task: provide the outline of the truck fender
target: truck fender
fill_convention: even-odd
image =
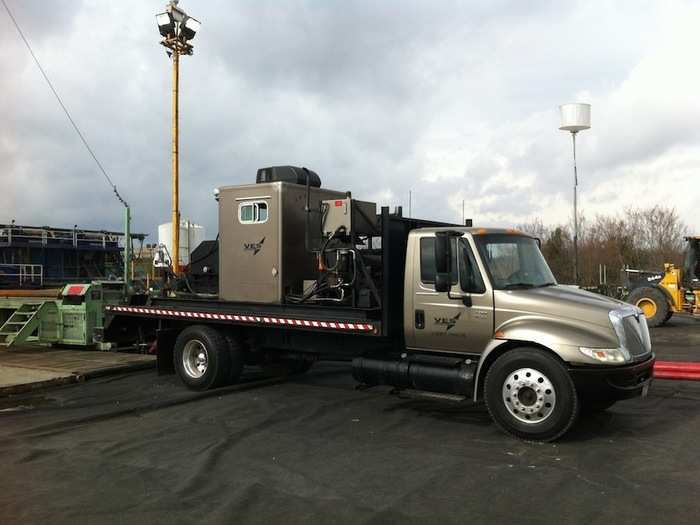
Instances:
[[[510,342],[508,340],[500,339],[492,339],[488,344],[481,355],[474,378],[474,387],[473,400],[476,401],[479,399],[479,389],[483,379],[482,375],[484,375],[488,367],[484,365],[487,363],[490,364],[496,357],[488,358],[497,349]],[[496,353],[499,355],[503,352],[500,351]],[[502,350],[506,350],[506,348],[502,348]]]
[[[550,319],[543,319],[539,317],[521,317],[510,320],[499,327],[495,332],[495,336],[486,346],[481,355],[475,376],[474,393],[474,400],[478,400],[485,376],[491,363],[504,352],[517,347],[527,346],[540,348],[554,355],[566,363],[597,364],[594,360],[585,356],[578,350],[579,346],[601,347],[601,348],[618,346],[618,342],[614,333],[610,329],[610,337],[605,337],[599,331],[595,332],[581,325],[574,320]]]

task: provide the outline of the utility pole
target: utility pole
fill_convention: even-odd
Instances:
[[[576,136],[579,131],[572,131],[571,134],[572,138],[573,152],[574,182],[573,189],[573,200],[574,222],[574,234],[573,238],[574,252],[574,280],[575,284],[579,284],[578,246],[578,224],[577,201],[577,190],[578,182],[576,156]]]
[[[179,61],[180,55],[193,55],[193,47],[189,42],[195,35],[201,26],[200,22],[186,14],[183,10],[178,7],[178,0],[171,0],[167,6],[165,12],[155,15],[160,34],[165,38],[160,43],[167,48],[173,64],[172,83],[172,242],[170,254],[173,272],[178,275],[180,271],[180,246],[179,173]]]
[[[180,213],[179,210],[179,52],[177,48],[174,48],[172,54],[173,67],[172,92],[172,220],[172,250],[171,257],[174,273],[178,275],[180,270],[179,265],[180,258],[179,253]]]
[[[573,237],[574,259],[574,284],[578,285],[580,277],[578,255],[578,227],[577,194],[578,178],[576,156],[576,136],[579,131],[590,129],[591,125],[591,121],[590,112],[591,108],[590,104],[580,103],[572,103],[560,106],[561,120],[560,130],[569,131],[572,135],[574,179],[573,194],[574,233]]]
[[[124,237],[123,266],[124,288],[125,296],[128,295],[129,289],[131,258],[132,255],[131,250],[131,235],[130,231],[131,219],[129,206],[124,206]]]
[[[409,218],[412,217],[412,190],[409,190],[409,211],[408,216]]]

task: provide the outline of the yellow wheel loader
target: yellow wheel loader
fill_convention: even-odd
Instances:
[[[625,269],[627,285],[629,292],[625,300],[639,307],[644,313],[648,323],[652,327],[661,325],[668,321],[674,313],[688,314],[700,317],[700,236],[685,237],[687,243],[682,270],[671,263],[665,263],[663,272],[653,272]]]

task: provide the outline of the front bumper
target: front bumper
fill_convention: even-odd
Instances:
[[[645,394],[652,380],[655,357],[653,352],[650,357],[642,362],[619,366],[612,366],[584,367],[570,366],[568,370],[581,397],[585,399],[620,400],[638,397]]]

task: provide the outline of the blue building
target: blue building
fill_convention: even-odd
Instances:
[[[76,225],[73,229],[55,228],[46,226],[40,227],[12,224],[0,224],[0,288],[44,288],[59,287],[67,283],[84,282],[100,279],[123,279],[123,251],[124,234],[119,232],[79,229]],[[131,241],[138,240],[142,244],[145,238],[144,234],[132,234]]]

